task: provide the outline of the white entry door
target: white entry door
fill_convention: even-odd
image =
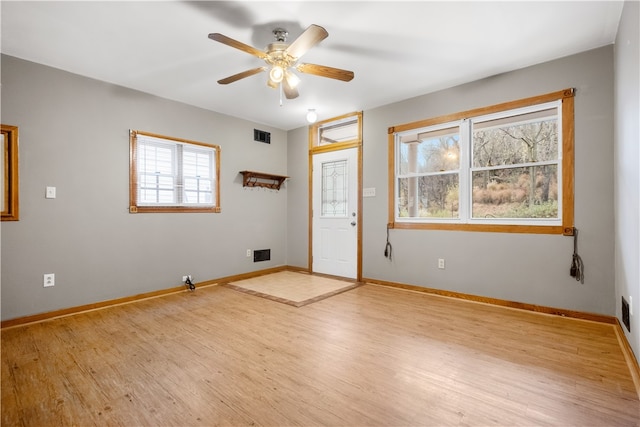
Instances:
[[[358,187],[357,157],[358,153],[357,148],[352,148],[313,155],[313,211],[312,228],[313,272],[355,279],[357,275],[358,203],[357,191]]]

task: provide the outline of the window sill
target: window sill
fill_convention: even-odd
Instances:
[[[388,224],[388,228],[393,229],[437,230],[458,231],[483,232],[521,233],[526,234],[548,234],[573,235],[573,227],[557,226],[519,225],[476,224],[457,224],[427,223],[397,222]]]
[[[174,207],[168,206],[130,206],[129,211],[131,213],[220,213],[221,211],[220,207],[197,207],[175,206]]]

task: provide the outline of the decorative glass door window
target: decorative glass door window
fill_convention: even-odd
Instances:
[[[339,160],[337,161],[327,162],[322,164],[322,191],[321,216],[326,217],[347,217],[347,160]]]

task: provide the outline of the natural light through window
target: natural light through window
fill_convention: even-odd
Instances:
[[[219,212],[219,147],[214,145],[161,136],[131,130],[131,212]]]
[[[393,179],[390,201],[390,223],[396,228],[435,228],[517,232],[566,233],[573,225],[573,90],[568,90],[537,98],[519,101],[424,121],[390,128],[390,155],[393,159],[393,169],[389,172]]]

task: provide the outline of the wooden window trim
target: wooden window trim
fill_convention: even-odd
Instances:
[[[494,105],[399,125],[388,128],[388,228],[403,229],[442,230],[539,234],[556,234],[573,235],[574,229],[574,155],[575,151],[574,142],[574,105],[575,89],[571,88],[564,90]],[[562,225],[547,226],[539,225],[466,224],[401,222],[395,222],[395,142],[394,133],[401,132],[498,112],[521,108],[558,100],[562,100],[562,189]]]
[[[19,199],[18,146],[18,127],[16,126],[2,124],[0,127],[1,132],[4,137],[3,152],[4,159],[3,162],[3,186],[4,208],[1,213],[1,221],[19,221]]]
[[[360,146],[362,142],[362,112],[353,112],[315,123],[309,127],[309,151],[314,154],[350,148],[355,148]],[[328,145],[320,145],[318,138],[318,131],[322,125],[343,120],[350,117],[356,117],[358,125],[358,135],[356,139]]]
[[[220,213],[220,147],[217,145],[205,143],[140,131],[132,130],[130,133],[130,183],[129,193],[130,199],[129,209],[130,213]],[[215,196],[214,206],[203,207],[193,206],[139,206],[137,200],[137,190],[138,186],[137,171],[137,134],[152,137],[159,138],[180,143],[202,146],[215,150],[215,169],[214,180]]]

